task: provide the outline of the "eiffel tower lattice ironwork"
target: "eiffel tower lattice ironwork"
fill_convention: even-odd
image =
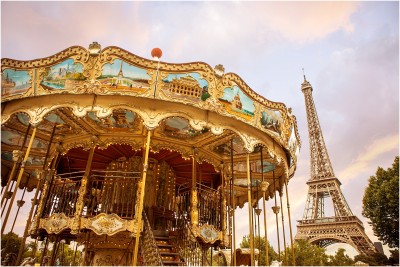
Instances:
[[[309,187],[306,204],[302,220],[298,221],[297,229],[296,240],[304,239],[313,244],[316,244],[321,247],[326,247],[335,243],[346,243],[354,247],[359,253],[368,255],[376,251],[375,247],[366,234],[362,222],[353,214],[342,193],[340,187],[341,183],[335,176],[327,151],[312,95],[312,87],[305,77],[301,87],[305,97],[309,136],[309,140],[311,164],[311,179],[306,183]],[[324,200],[330,198],[333,205],[334,216],[325,217],[325,212],[326,204]]]

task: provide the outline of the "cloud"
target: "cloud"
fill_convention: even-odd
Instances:
[[[350,20],[351,16],[357,9],[357,2],[295,2],[277,3],[268,3],[268,7],[265,9],[266,13],[264,16],[266,21],[271,27],[273,29],[279,32],[287,39],[293,42],[311,42],[324,37],[338,30],[343,30],[346,32],[352,32],[354,27]]]
[[[364,172],[369,171],[368,167],[372,166],[376,167],[373,161],[388,152],[391,152],[399,148],[399,134],[392,134],[394,135],[389,135],[377,140],[370,144],[361,152],[356,159],[348,164],[348,166],[339,173],[340,180],[343,182],[347,182],[350,180],[355,178]]]

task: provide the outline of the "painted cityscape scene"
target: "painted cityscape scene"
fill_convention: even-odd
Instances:
[[[164,134],[170,137],[178,138],[179,139],[188,139],[196,137],[203,133],[207,132],[208,130],[209,129],[205,128],[201,131],[197,131],[192,128],[187,120],[182,118],[175,117],[173,118],[169,118],[162,122],[162,128],[164,132]]]
[[[244,93],[242,91],[238,86],[234,85],[232,88],[228,87],[224,89],[224,93],[223,97],[219,99],[220,101],[225,107],[228,112],[237,116],[239,116],[249,121],[254,115],[255,108],[253,100],[252,100]]]
[[[147,91],[150,87],[149,83],[150,77],[145,69],[139,68],[119,59],[115,59],[113,64],[107,63],[102,68],[102,75],[96,80],[99,80],[101,84],[111,90],[118,90],[135,89],[135,91]]]
[[[133,128],[133,127],[135,123],[136,114],[134,112],[127,110],[118,109],[113,111],[112,115],[108,116],[104,118],[99,118],[96,114],[96,112],[90,111],[92,112],[88,112],[88,117],[102,128],[109,128],[113,129],[124,128]]]
[[[28,73],[27,71],[15,70],[9,69],[5,69],[2,74],[1,77],[1,96],[3,97],[25,93],[32,85],[30,79],[31,81],[31,78]]]
[[[193,73],[177,74],[170,74],[162,80],[164,83],[163,87],[163,91],[168,95],[172,95],[190,99],[197,100],[202,99],[200,100],[204,101],[211,96],[208,91],[208,85],[209,87],[208,81],[201,77],[200,73],[192,72]]]
[[[73,59],[68,59],[60,63],[51,67],[45,69],[45,72],[41,84],[44,88],[48,89],[67,90],[72,89],[78,84],[86,80],[86,78],[83,74],[83,65],[79,63],[75,63]]]
[[[265,128],[274,132],[275,132],[280,135],[281,131],[281,129],[282,117],[280,112],[275,110],[266,110],[261,113],[262,114],[261,119],[261,125]]]

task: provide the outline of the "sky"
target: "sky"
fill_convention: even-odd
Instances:
[[[204,62],[212,66],[223,64],[226,73],[233,72],[239,75],[254,91],[272,101],[285,103],[296,117],[302,143],[296,172],[289,184],[289,192],[293,234],[296,234],[296,221],[302,218],[308,187],[305,182],[310,178],[310,161],[306,112],[301,86],[304,74],[313,87],[313,96],[330,159],[336,176],[342,183],[341,189],[353,213],[364,223],[365,231],[372,241],[379,241],[374,235],[367,219],[362,216],[362,198],[370,176],[374,175],[378,166],[390,168],[399,150],[399,2],[352,2],[300,1],[288,2],[201,1],[195,2],[145,2],[141,1],[129,2],[13,2],[1,1],[1,58],[28,60],[50,56],[73,45],[87,46],[95,40],[104,47],[117,46],[141,57],[151,59],[151,49],[158,46],[163,52],[162,61],[171,63]],[[237,242],[248,232],[247,219],[247,206],[236,212],[237,220]],[[271,209],[272,203],[267,203],[268,221],[268,237],[272,245],[277,249],[275,222]],[[345,247],[348,254],[355,255],[350,246],[336,245],[327,249],[334,252],[339,247]],[[22,219],[17,222],[16,229],[23,229],[26,221]],[[289,231],[286,225],[286,240],[289,244]],[[27,216],[27,212],[21,212],[20,218]]]

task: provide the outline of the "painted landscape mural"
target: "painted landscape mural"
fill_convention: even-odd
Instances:
[[[3,97],[25,93],[32,85],[30,79],[31,81],[31,78],[28,73],[27,71],[15,70],[9,69],[5,69],[1,75],[1,96]]]
[[[134,126],[138,123],[134,121],[136,120],[137,122],[137,118],[135,113],[131,111],[127,110],[118,109],[113,111],[112,115],[108,116],[109,117],[101,118],[97,117],[96,112],[88,112],[88,117],[98,125],[103,128],[114,129],[121,129],[134,128]]]
[[[230,87],[225,88],[224,91],[223,97],[219,99],[220,101],[225,107],[228,112],[236,116],[239,116],[249,121],[254,115],[255,108],[254,101],[249,98],[238,86],[234,85],[232,88]]]
[[[79,63],[75,63],[73,59],[68,59],[60,63],[51,67],[46,68],[41,84],[44,88],[48,89],[65,90],[73,89],[77,85],[81,83],[87,79],[83,74],[83,65]]]
[[[176,74],[170,74],[162,80],[164,84],[162,88],[164,92],[168,95],[172,95],[177,96],[183,98],[194,100],[200,100],[204,101],[210,97],[208,90],[209,85],[207,80],[203,79],[199,73],[193,72],[192,73]]]
[[[139,68],[119,59],[115,59],[112,64],[108,63],[102,67],[102,74],[97,79],[101,84],[111,90],[118,90],[135,89],[135,91],[145,91],[150,88],[149,83],[150,77],[145,69]]]
[[[281,132],[282,116],[280,112],[281,111],[271,110],[266,110],[261,113],[261,125],[265,128],[272,131],[278,133],[280,136]]]
[[[201,131],[197,131],[195,130],[190,126],[188,121],[182,118],[176,117],[172,118],[169,118],[162,122],[161,127],[163,129],[163,133],[167,136],[179,139],[189,139],[194,138],[208,131],[208,130],[209,129],[205,128]]]

